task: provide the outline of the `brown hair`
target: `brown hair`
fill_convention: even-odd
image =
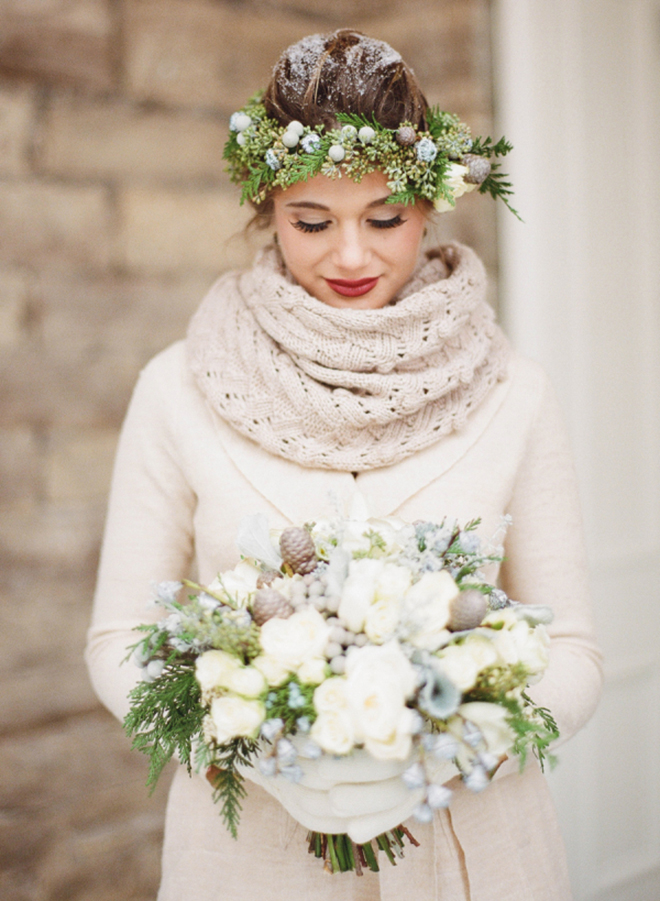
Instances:
[[[268,114],[283,126],[294,120],[311,127],[322,125],[328,128],[337,127],[337,113],[352,113],[374,118],[386,128],[398,128],[404,121],[425,130],[428,104],[413,72],[396,52],[387,43],[370,38],[359,32],[348,29],[341,29],[326,35],[315,34],[304,38],[284,51],[275,66],[262,101]],[[272,198],[268,198],[255,208],[256,213],[249,225],[266,229],[271,224],[273,208]]]

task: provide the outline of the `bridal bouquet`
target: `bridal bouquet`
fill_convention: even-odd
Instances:
[[[478,519],[460,528],[454,521],[405,523],[394,519],[334,519],[273,532],[263,515],[243,519],[237,541],[242,559],[234,569],[220,574],[208,587],[191,582],[164,582],[156,587],[156,601],[168,613],[159,623],[139,626],[144,635],[130,650],[144,677],[131,694],[131,708],[124,725],[135,747],[150,756],[149,784],[153,784],[173,754],[188,767],[213,767],[215,796],[227,827],[236,838],[246,767],[255,766],[261,779],[300,781],[310,760],[360,753],[381,761],[407,761],[401,780],[417,801],[413,813],[420,822],[430,822],[434,809],[449,806],[453,791],[446,785],[453,772],[475,793],[485,788],[504,756],[518,755],[522,766],[530,749],[543,764],[549,744],[559,736],[551,712],[535,705],[525,691],[547,668],[549,608],[516,603],[483,578],[483,567],[502,560],[502,548],[478,538]],[[403,825],[357,843],[345,834],[308,833],[309,848],[331,872],[378,868],[378,848],[394,863],[406,839],[417,842]],[[190,591],[186,604],[177,600],[184,586]]]

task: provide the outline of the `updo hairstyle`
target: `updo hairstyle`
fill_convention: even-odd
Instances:
[[[384,42],[370,38],[359,32],[348,29],[341,29],[329,34],[307,36],[285,50],[276,64],[262,100],[268,115],[285,127],[294,119],[309,127],[321,125],[328,129],[338,127],[337,114],[350,113],[373,117],[384,127],[395,129],[404,122],[408,122],[422,130],[426,129],[426,112],[428,104],[413,72],[394,49]],[[273,212],[272,195],[258,205],[253,204],[255,215],[250,224],[259,229],[271,227]]]

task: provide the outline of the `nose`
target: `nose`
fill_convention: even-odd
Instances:
[[[339,270],[346,273],[357,273],[364,272],[368,266],[371,258],[371,253],[368,240],[358,223],[343,223],[335,232],[335,245],[333,249],[333,261]]]

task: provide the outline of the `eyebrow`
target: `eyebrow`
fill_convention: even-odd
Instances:
[[[286,204],[286,207],[302,208],[307,209],[312,209],[326,211],[330,211],[329,207],[319,203],[308,201],[293,201]],[[386,195],[385,197],[377,199],[368,204],[366,208],[369,209],[385,204],[391,195]]]

